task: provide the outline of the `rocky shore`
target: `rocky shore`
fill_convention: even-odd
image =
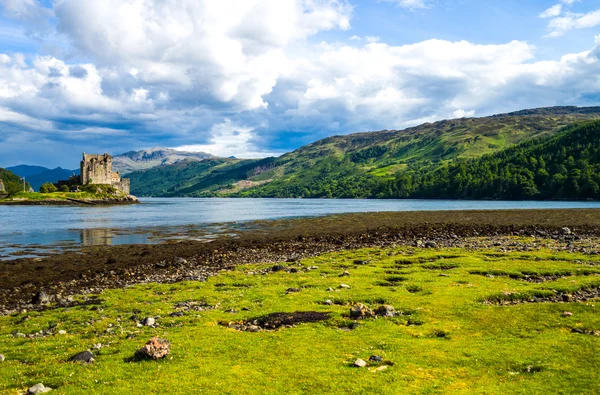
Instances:
[[[225,236],[211,242],[189,241],[154,245],[101,246],[84,248],[79,252],[72,252],[43,258],[10,260],[0,263],[0,314],[6,315],[19,310],[41,310],[50,305],[67,306],[82,302],[75,302],[74,295],[95,294],[109,288],[119,288],[146,282],[169,283],[188,280],[202,280],[239,264],[256,263],[286,263],[323,253],[368,247],[382,247],[404,245],[416,248],[433,248],[458,247],[468,249],[491,249],[501,254],[513,251],[533,251],[542,248],[596,255],[600,255],[600,210],[517,210],[513,211],[427,212],[352,214],[308,219],[257,222],[251,231],[243,232],[235,236]]]
[[[34,199],[19,198],[9,199],[0,199],[0,205],[16,205],[20,206],[27,205],[65,205],[70,206],[93,205],[110,205],[133,204],[137,204],[141,202],[134,196],[130,195],[129,196],[115,197],[109,197],[94,199],[75,199],[71,198],[59,199],[54,198],[34,200]]]

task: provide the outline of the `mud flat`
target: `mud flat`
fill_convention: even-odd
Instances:
[[[338,215],[316,218],[255,222],[250,225],[251,230],[206,241],[184,241],[153,245],[133,245],[84,247],[80,250],[41,258],[22,258],[0,262],[0,312],[8,313],[18,308],[38,308],[30,302],[38,292],[43,291],[59,299],[79,293],[96,293],[108,288],[119,288],[146,282],[170,283],[188,280],[201,280],[239,264],[290,262],[325,253],[371,247],[384,247],[402,245],[430,248],[451,247],[473,249],[493,248],[502,251],[523,251],[544,247],[594,255],[600,253],[600,210],[571,209],[563,210],[465,211],[374,213]],[[515,237],[529,238],[527,242],[515,241]]]

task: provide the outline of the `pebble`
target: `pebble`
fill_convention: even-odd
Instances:
[[[299,288],[288,288],[286,291],[286,293],[294,293],[301,292],[301,289]]]
[[[326,290],[330,292],[333,291],[335,290],[331,287],[330,287]]]
[[[333,305],[333,302],[332,301],[328,299],[328,300],[325,301],[324,304],[329,305]]]
[[[568,317],[568,316],[572,316],[573,314],[572,312],[566,311],[564,313],[563,311],[563,316]]]
[[[6,357],[2,354],[0,354],[0,362],[4,362],[5,358]]]
[[[13,336],[17,338],[25,338],[26,336],[25,334],[21,333],[15,333]]]
[[[349,276],[350,276],[350,273],[348,271],[344,271],[340,276],[340,277]]]
[[[144,319],[143,324],[143,325],[148,326],[154,326],[156,322],[154,318],[152,317],[148,317]]]
[[[382,362],[383,358],[381,356],[375,355],[373,355],[369,357],[369,361],[373,362],[378,363]]]
[[[343,283],[339,285],[339,288],[345,289],[349,289],[351,288],[350,285],[344,284]]]
[[[59,330],[58,333],[60,335],[66,335],[67,332],[64,330]]]
[[[365,367],[367,365],[366,361],[363,360],[359,358],[354,362],[354,366],[359,367]]]
[[[52,390],[53,389],[49,387],[45,387],[42,383],[39,383],[29,388],[27,392],[28,395],[34,395],[48,392]]]

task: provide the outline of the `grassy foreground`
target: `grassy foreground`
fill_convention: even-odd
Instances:
[[[52,393],[76,394],[85,393],[391,393],[597,393],[600,389],[600,338],[592,333],[600,329],[600,307],[593,300],[565,303],[524,303],[504,305],[494,304],[504,300],[529,301],[538,296],[564,294],[600,286],[600,267],[590,255],[544,250],[530,252],[469,251],[462,249],[423,249],[402,246],[388,249],[366,249],[334,253],[283,265],[299,272],[271,271],[272,265],[242,265],[202,282],[139,285],[122,290],[108,290],[99,295],[100,305],[65,308],[0,317],[0,351],[7,359],[0,364],[0,393],[15,394],[39,382],[56,389]],[[240,332],[220,323],[244,321],[270,313],[299,311],[331,312],[329,320],[270,331]],[[172,354],[164,360],[135,362],[129,357],[154,335],[167,338],[171,342]],[[393,305],[400,314],[395,317],[359,320],[356,328],[348,316],[351,305],[357,301],[374,308],[383,303]],[[93,364],[84,365],[67,362],[72,355],[102,343]],[[170,313],[183,310],[174,305],[187,301],[205,302],[215,308],[200,311],[188,310],[181,317],[171,317]],[[368,361],[370,355],[378,355],[388,362],[386,370],[376,370],[379,364],[358,368],[351,366],[358,357]],[[139,327],[131,317],[136,313],[138,318],[160,316],[157,328]],[[54,326],[54,334],[40,338],[14,338],[13,331],[29,334]],[[342,283],[350,285],[350,289],[338,288]],[[285,292],[290,288],[300,288],[299,292]],[[365,260],[368,264],[356,264],[355,260]],[[571,332],[576,327],[586,333]],[[334,305],[323,304],[328,298]],[[347,270],[350,276],[339,276]]]

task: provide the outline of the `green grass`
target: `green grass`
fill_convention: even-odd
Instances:
[[[108,193],[104,193],[76,192],[55,192],[51,193],[29,192],[19,192],[5,199],[0,199],[0,201],[23,200],[31,200],[35,201],[50,200],[66,200],[67,198],[72,199],[99,199],[116,196]]]
[[[391,249],[367,249],[327,254],[286,265],[300,269],[316,265],[318,269],[294,273],[280,272],[258,273],[274,264],[240,266],[203,282],[140,285],[126,289],[104,291],[99,297],[102,305],[65,308],[0,317],[0,352],[8,358],[0,366],[0,393],[13,394],[39,382],[57,389],[57,393],[71,394],[90,393],[116,394],[133,393],[453,393],[594,393],[599,391],[600,337],[570,332],[573,327],[600,330],[600,307],[597,300],[577,303],[536,303],[502,306],[481,303],[495,295],[537,295],[599,286],[599,277],[596,273],[580,272],[594,257],[564,252],[541,251],[497,254],[493,251],[435,250],[400,247]],[[331,312],[329,321],[299,325],[295,327],[255,333],[235,331],[218,323],[238,322],[271,313],[296,311]],[[381,304],[392,304],[402,314],[395,317],[364,320],[353,330],[341,330],[353,323],[348,316],[351,303],[362,302],[373,308]],[[152,336],[166,337],[172,344],[172,355],[161,361],[131,362],[128,358]],[[540,284],[502,276],[486,277],[476,272],[523,272],[568,272],[573,274]],[[175,304],[188,300],[206,302],[216,308],[171,318]],[[109,345],[96,352],[96,362],[90,366],[68,363],[69,357],[98,343]],[[360,369],[350,366],[356,358],[366,359],[375,354],[394,364],[383,371],[374,371],[374,366]],[[53,325],[68,332],[35,339],[14,338],[11,332],[33,333]],[[136,310],[139,317],[160,316],[158,328],[138,328],[130,318]],[[369,260],[367,265],[354,265],[355,260]],[[285,293],[289,287],[300,288],[301,292]],[[338,289],[341,282],[350,285],[351,289]],[[339,277],[347,269],[351,276]],[[563,311],[574,313],[564,318]],[[334,305],[322,303],[329,298]]]

